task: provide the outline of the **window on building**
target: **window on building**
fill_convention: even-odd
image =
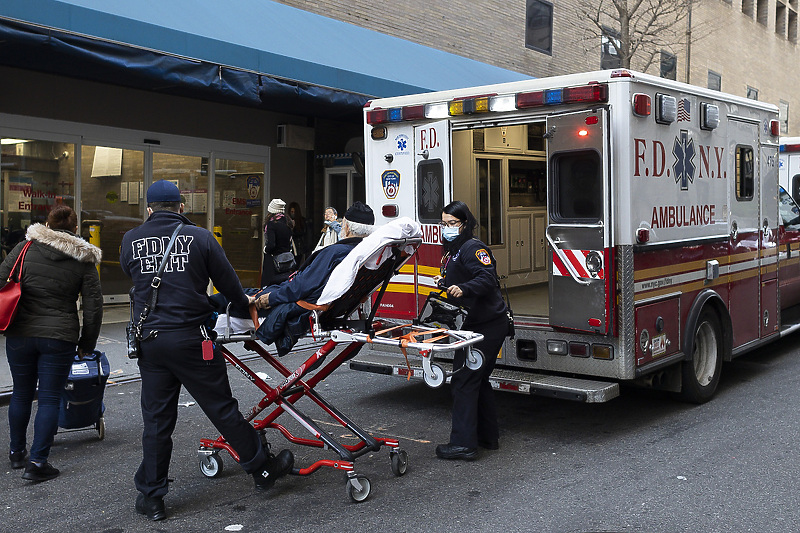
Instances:
[[[612,69],[622,67],[622,59],[619,55],[615,46],[619,46],[620,44],[618,32],[606,27],[602,28],[604,33],[601,37],[601,69]]]
[[[721,91],[721,75],[713,71],[709,70],[708,73],[708,88],[714,90]]]
[[[779,106],[779,110],[780,132],[783,134],[787,134],[789,130],[788,128],[789,116],[789,103],[780,99]]]
[[[677,59],[675,55],[663,50],[661,51],[660,66],[660,76],[667,79],[676,80],[677,64]]]
[[[781,0],[777,0],[776,4],[775,21],[775,33],[786,39],[787,21],[787,9],[785,4]]]
[[[548,54],[552,54],[552,46],[553,4],[542,0],[527,0],[526,23],[526,33],[525,44],[527,48],[533,49]]]
[[[757,22],[767,27],[769,20],[769,4],[768,0],[756,0],[756,18]]]
[[[747,86],[746,97],[753,100],[758,100],[758,89],[754,88],[750,86]]]
[[[736,147],[736,194],[737,200],[752,200],[754,192],[754,168],[753,147],[740,145]]]
[[[742,0],[742,13],[751,18],[753,18],[754,14],[754,6],[755,0]]]
[[[787,19],[787,37],[789,41],[793,43],[797,43],[798,29],[797,5],[796,1],[794,2],[790,2],[788,10]]]

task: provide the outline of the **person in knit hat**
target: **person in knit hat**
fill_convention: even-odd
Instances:
[[[265,242],[261,278],[260,282],[262,287],[282,282],[287,279],[296,266],[292,250],[292,230],[284,213],[286,204],[283,200],[276,198],[271,200],[267,208],[268,216],[265,226]]]

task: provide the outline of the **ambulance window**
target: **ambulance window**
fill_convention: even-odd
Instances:
[[[551,211],[552,218],[557,221],[568,221],[595,222],[602,218],[603,208],[603,194],[601,164],[600,154],[595,151],[580,151],[576,152],[557,153],[553,156],[552,165],[553,196]]]
[[[795,202],[800,201],[800,174],[797,174],[792,177],[791,188],[791,195]]]
[[[744,146],[740,145],[736,147],[736,190],[737,200],[752,200],[754,193],[754,167],[753,148],[749,146]]]
[[[418,164],[417,173],[417,196],[418,220],[423,223],[439,223],[444,205],[444,167],[441,159],[433,159],[431,160],[423,160]]]
[[[800,210],[795,202],[783,187],[779,187],[779,209],[783,225],[788,229],[797,231],[800,224]]]

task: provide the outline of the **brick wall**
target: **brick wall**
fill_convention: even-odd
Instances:
[[[578,8],[585,3],[577,0],[553,0],[553,54],[549,55],[525,47],[526,0],[454,0],[447,2],[408,0],[380,3],[369,0],[276,0],[285,4],[438,49],[537,77],[541,77],[600,69],[600,42],[588,32],[588,23],[579,16]],[[689,82],[706,87],[709,68],[721,74],[723,91],[745,96],[747,85],[759,89],[759,100],[776,104],[781,100],[789,103],[789,135],[800,135],[800,112],[800,52],[796,43],[789,40],[789,30],[776,25],[775,20],[779,13],[796,13],[798,0],[701,0],[693,7],[691,53]],[[685,26],[676,29],[672,51],[677,57],[677,76],[680,81],[687,81],[687,53]],[[742,1],[752,5],[752,18],[742,13]],[[658,59],[647,72],[658,74]],[[758,21],[759,4],[761,9],[763,24]],[[633,68],[642,67],[635,57]],[[778,5],[787,6],[782,12]]]

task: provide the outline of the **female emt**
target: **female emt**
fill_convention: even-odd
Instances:
[[[477,223],[465,202],[455,201],[444,207],[441,221],[444,252],[440,275],[433,279],[445,287],[449,296],[457,298],[459,303],[470,310],[462,329],[482,333],[485,338],[474,346],[483,353],[484,361],[482,367],[477,370],[462,369],[452,376],[451,389],[453,397],[452,428],[449,443],[437,445],[436,454],[441,459],[459,459],[471,461],[478,457],[478,446],[491,450],[498,449],[499,432],[493,392],[489,379],[494,367],[498,353],[509,330],[507,308],[500,292],[494,260],[486,245],[472,236]],[[463,368],[467,350],[460,350],[455,353],[453,369]]]

